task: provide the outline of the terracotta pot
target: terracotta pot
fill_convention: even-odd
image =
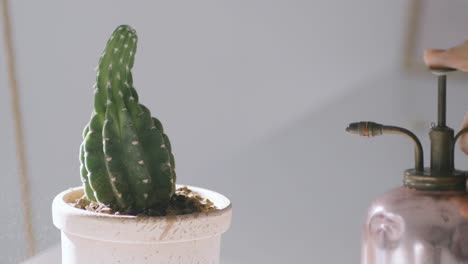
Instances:
[[[231,202],[224,196],[209,190],[188,186],[192,190],[209,199],[215,204],[218,210],[207,213],[198,213],[185,215],[161,217],[144,217],[113,215],[92,212],[76,208],[69,204],[84,194],[81,187],[68,190],[57,195],[53,202],[52,209],[54,225],[61,230],[62,252],[62,263],[71,264],[135,263],[133,264],[146,263],[215,264],[219,263],[221,236],[230,226],[232,214]]]

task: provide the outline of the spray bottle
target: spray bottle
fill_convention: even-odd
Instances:
[[[350,124],[346,131],[363,136],[372,137],[387,134],[396,134],[403,135],[410,139],[415,144],[415,166],[403,172],[403,186],[391,190],[375,200],[371,205],[367,213],[363,229],[362,254],[362,264],[453,264],[468,263],[468,194],[466,185],[467,173],[456,169],[454,165],[454,146],[457,141],[468,129],[463,129],[456,134],[446,123],[446,87],[447,73],[454,70],[447,68],[435,68],[431,71],[438,77],[438,124],[433,124],[429,135],[431,144],[430,167],[424,167],[424,158],[422,145],[417,136],[410,131],[400,127],[383,125],[373,122],[360,122]]]

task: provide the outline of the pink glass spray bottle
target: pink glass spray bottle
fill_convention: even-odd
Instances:
[[[363,230],[362,253],[361,264],[453,264],[468,263],[468,194],[466,184],[467,172],[456,170],[454,164],[454,146],[457,140],[463,133],[468,132],[468,129],[463,129],[455,135],[453,129],[446,126],[446,74],[453,69],[432,69],[433,73],[438,76],[438,122],[432,128],[429,134],[431,143],[430,167],[424,169],[423,150],[420,141],[412,132],[403,128],[383,125],[372,122],[351,123],[346,130],[351,133],[369,137],[386,134],[400,134],[408,137],[415,143],[415,167],[404,171],[403,186],[391,190],[375,200],[368,210]]]

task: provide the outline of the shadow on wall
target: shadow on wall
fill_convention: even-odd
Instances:
[[[241,263],[357,263],[359,258],[361,222],[366,208],[371,199],[384,191],[400,184],[403,170],[413,165],[413,144],[403,137],[391,136],[368,140],[347,134],[344,130],[348,123],[353,121],[372,120],[383,123],[408,126],[407,118],[400,104],[406,86],[403,75],[395,74],[361,84],[361,88],[339,100],[290,124],[267,136],[261,143],[251,146],[225,164],[216,164],[216,171],[211,171],[206,175],[219,175],[208,180],[210,184],[233,199],[234,209],[233,227],[226,237],[223,256]]]

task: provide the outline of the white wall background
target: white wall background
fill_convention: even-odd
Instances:
[[[2,189],[0,193],[0,253],[1,259],[7,263],[16,263],[23,258],[26,251],[24,244],[24,238],[22,235],[21,199],[17,174],[17,166],[15,150],[13,123],[9,98],[9,88],[7,80],[7,73],[5,59],[5,55],[4,40],[0,41],[0,137],[0,165],[2,174],[0,177],[0,185]],[[3,36],[3,26],[0,21],[0,35]]]
[[[180,182],[211,188],[226,194],[233,200],[235,211],[233,226],[225,238],[223,258],[234,263],[357,263],[359,258],[360,225],[364,211],[372,198],[387,189],[400,184],[402,170],[412,165],[412,147],[404,138],[390,137],[366,141],[343,133],[348,122],[368,119],[415,128],[420,135],[424,131],[419,124],[435,118],[435,83],[431,76],[414,76],[401,73],[399,66],[406,27],[408,1],[332,1],[328,0],[302,1],[131,1],[36,1],[10,1],[14,28],[33,198],[35,232],[39,249],[43,250],[59,241],[59,233],[51,224],[50,203],[55,194],[68,187],[79,185],[78,154],[82,128],[88,121],[92,108],[94,68],[108,36],[118,24],[131,24],[140,33],[134,78],[142,100],[163,122],[173,142]],[[10,186],[0,196],[0,226],[0,256],[7,256],[7,263],[16,263],[24,258],[18,203],[19,199],[15,167],[12,123],[9,111],[4,60],[0,65],[0,160],[5,177],[0,177],[0,186]],[[468,98],[467,82],[457,81],[450,85],[450,121],[457,126],[466,109],[464,98]]]

